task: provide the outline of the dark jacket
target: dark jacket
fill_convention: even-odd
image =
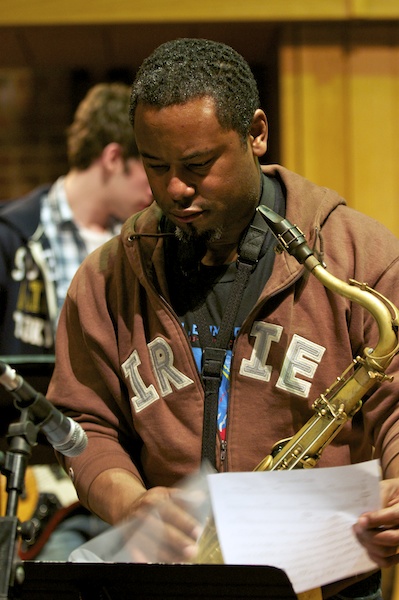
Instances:
[[[44,254],[48,244],[41,230],[40,223],[41,200],[51,187],[47,185],[39,188],[22,198],[4,204],[0,209],[0,356],[19,355],[54,354],[54,318],[49,307],[56,306],[55,286],[49,273]]]

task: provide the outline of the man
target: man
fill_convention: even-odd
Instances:
[[[45,186],[32,192],[28,197],[7,204],[0,213],[0,295],[2,310],[0,320],[0,355],[54,354],[54,337],[59,311],[62,305],[70,282],[77,268],[88,253],[119,232],[122,222],[151,203],[152,195],[129,122],[128,113],[130,90],[124,83],[98,84],[91,89],[78,107],[67,133],[68,156],[70,168],[67,174],[59,178],[51,187]]]
[[[202,456],[213,462],[219,471],[252,471],[277,440],[291,436],[312,416],[312,401],[327,389],[365,347],[374,345],[379,338],[375,322],[362,307],[328,290],[293,258],[275,254],[276,240],[265,230],[244,284],[237,283],[248,253],[248,236],[260,203],[299,226],[316,254],[339,279],[364,281],[398,304],[399,241],[379,224],[345,206],[344,200],[331,190],[321,188],[277,165],[260,168],[259,159],[267,150],[267,119],[260,105],[254,78],[245,60],[228,46],[207,40],[185,39],[162,44],[142,65],[133,84],[130,118],[156,203],[125,224],[119,237],[88,257],[71,285],[60,321],[56,367],[48,396],[83,425],[90,439],[86,451],[79,457],[63,460],[85,505],[111,524],[144,513],[174,494],[174,485],[199,468]],[[399,469],[398,381],[381,385],[366,401],[361,416],[346,425],[335,441],[325,449],[319,466],[343,465],[371,459],[374,447],[384,470],[383,494],[385,509],[362,517],[356,525],[357,535],[379,567],[397,562]],[[178,506],[166,518],[170,524],[167,542],[185,561],[196,556],[197,523]],[[204,386],[207,398],[213,399],[215,379],[220,386],[217,433],[213,438],[214,418],[204,407]],[[373,577],[365,580],[363,588],[349,589],[347,597],[379,598],[378,584]],[[224,359],[221,379],[212,369],[219,360],[219,345]],[[399,362],[395,359],[388,370],[394,374]]]

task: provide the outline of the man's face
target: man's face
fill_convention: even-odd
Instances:
[[[245,143],[236,131],[223,129],[217,120],[213,99],[206,97],[160,109],[142,104],[138,105],[135,117],[135,132],[136,140],[155,199],[165,215],[185,233],[197,237],[217,233],[221,243],[235,242],[251,218],[259,199],[260,179],[258,160],[252,148],[252,135]]]

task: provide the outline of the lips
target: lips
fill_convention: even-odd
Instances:
[[[185,212],[175,213],[171,213],[171,216],[175,222],[184,223],[190,223],[194,221],[200,216],[203,214],[203,211],[183,211]]]

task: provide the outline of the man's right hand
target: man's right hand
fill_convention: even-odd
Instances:
[[[119,469],[112,469],[103,472],[94,481],[90,490],[90,509],[104,520],[116,526],[123,525],[123,535],[126,540],[125,549],[127,553],[126,559],[135,562],[152,562],[179,563],[191,562],[198,550],[196,543],[202,531],[208,509],[206,493],[196,487],[168,488],[159,486],[147,490],[140,481],[129,472]]]

